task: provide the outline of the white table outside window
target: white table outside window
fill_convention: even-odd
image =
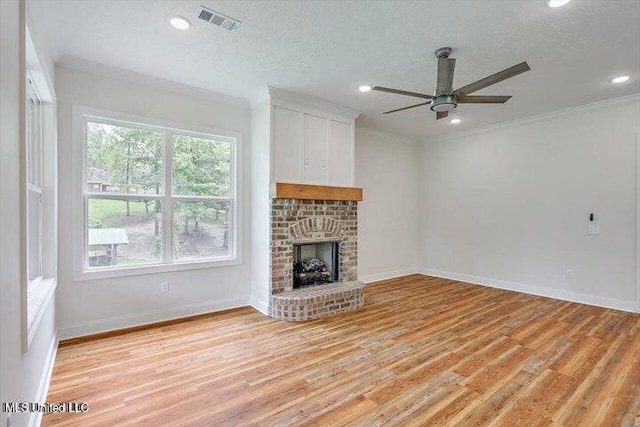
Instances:
[[[108,261],[107,265],[117,265],[117,249],[118,245],[130,243],[125,229],[121,228],[105,228],[101,229],[88,229],[88,246],[104,246],[106,250],[106,257]],[[91,262],[91,257],[90,258],[90,264]]]

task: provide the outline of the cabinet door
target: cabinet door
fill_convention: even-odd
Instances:
[[[328,151],[329,120],[326,118],[304,113],[304,183],[313,184],[326,185],[328,181],[327,167]]]
[[[336,186],[345,186],[350,187],[354,185],[354,152],[353,129],[351,124],[341,122],[335,120],[331,120],[329,148],[329,154],[328,158],[329,164],[329,185]]]
[[[273,162],[272,179],[276,182],[284,182],[297,183],[301,182],[303,178],[302,163],[302,155],[303,151],[302,142],[302,113],[300,112],[277,106],[274,106],[273,113]]]

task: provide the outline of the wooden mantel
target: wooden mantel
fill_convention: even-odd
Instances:
[[[286,183],[271,183],[270,193],[271,198],[292,199],[315,200],[350,201],[363,201],[363,188],[324,186]]]

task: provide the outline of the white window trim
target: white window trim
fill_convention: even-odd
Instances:
[[[32,342],[34,336],[37,330],[37,327],[42,319],[50,302],[52,299],[57,286],[57,282],[55,278],[49,277],[41,277],[33,281],[35,282],[30,288],[28,292],[28,306],[27,310],[28,316],[28,345]]]
[[[42,220],[44,207],[42,199],[44,182],[44,158],[43,154],[44,148],[44,107],[42,99],[39,94],[34,77],[27,71],[27,99],[31,99],[38,104],[37,117],[35,118],[38,122],[36,135],[31,135],[39,140],[33,148],[29,139],[29,129],[27,129],[27,147],[26,165],[27,181],[26,185],[27,197],[26,215],[29,222],[30,216],[29,194],[34,193],[39,195],[40,201],[39,229],[40,233],[38,241],[39,245],[38,249],[39,255],[39,275],[32,280],[28,280],[27,291],[29,298],[34,292],[44,278],[43,242],[44,238],[43,222]],[[29,264],[32,248],[28,248],[27,261],[27,275],[30,276],[31,265]],[[33,169],[37,169],[37,179],[33,183],[31,175]],[[27,124],[27,128],[31,127],[33,118],[27,111],[26,116],[32,119]],[[27,247],[31,241],[29,233],[29,226],[27,226]],[[37,161],[34,163],[32,156],[37,156]],[[29,311],[29,318],[33,317],[31,311]],[[25,108],[30,109],[29,101]],[[34,148],[37,148],[38,153],[34,153]]]
[[[72,173],[73,231],[72,235],[74,259],[73,264],[73,280],[80,281],[133,276],[140,275],[231,266],[242,264],[243,222],[243,193],[242,189],[243,141],[242,133],[228,130],[204,127],[135,115],[74,105],[72,108],[73,146],[72,158],[74,167]],[[201,260],[174,261],[170,264],[163,263],[121,267],[89,268],[86,261],[86,199],[85,195],[86,179],[86,121],[93,118],[101,122],[111,121],[119,125],[129,123],[137,127],[176,131],[182,134],[205,135],[213,135],[235,139],[232,155],[233,159],[232,166],[233,186],[231,195],[228,199],[234,199],[230,230],[233,237],[230,241],[230,256],[225,258]],[[172,237],[171,218],[163,218],[163,232]],[[171,159],[166,159],[165,167],[172,167]],[[177,197],[173,199],[183,198],[190,199],[198,198],[189,196]],[[171,248],[162,248],[164,253]],[[141,195],[130,196],[139,199]],[[165,138],[166,144],[172,143]],[[147,195],[151,198],[157,198],[152,195]],[[169,186],[165,191],[171,191]],[[166,155],[172,151],[166,151]]]
[[[25,38],[24,61],[20,68],[21,90],[22,114],[20,156],[21,179],[20,183],[21,197],[20,206],[22,219],[20,227],[21,243],[21,269],[24,275],[21,280],[23,333],[22,331],[23,352],[28,350],[43,318],[54,297],[57,284],[57,149],[56,114],[56,99],[52,82],[45,73],[32,40],[28,25],[25,25]],[[28,173],[26,114],[27,102],[27,79],[31,80],[36,94],[41,106],[39,113],[40,162],[39,167],[39,186],[31,185]],[[27,201],[28,193],[36,188],[42,197],[41,206],[41,231],[40,246],[41,276],[29,281],[28,261],[27,218]]]

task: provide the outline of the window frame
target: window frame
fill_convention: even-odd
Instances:
[[[32,207],[30,195],[37,194],[39,199],[38,214],[38,264],[38,275],[31,279],[31,244],[31,230],[28,222],[26,227],[27,239],[27,292],[30,296],[44,277],[43,244],[43,205],[42,201],[43,191],[43,151],[44,105],[33,77],[30,72],[27,72],[26,79],[26,158],[26,189],[27,193],[26,206],[26,214],[27,222],[30,221]],[[31,102],[37,106],[34,117],[31,106]]]
[[[72,117],[74,133],[74,169],[73,173],[74,197],[74,211],[83,216],[74,221],[77,225],[74,229],[74,280],[88,280],[149,274],[230,266],[242,263],[242,144],[242,133],[234,131],[204,127],[80,106],[73,106]],[[181,260],[174,259],[173,215],[175,202],[181,200],[210,200],[216,197],[184,196],[173,195],[172,181],[173,177],[173,132],[180,135],[211,138],[216,137],[229,140],[231,148],[231,187],[230,196],[223,199],[230,201],[229,252],[228,257]],[[87,190],[86,164],[87,148],[87,122],[101,123],[118,126],[126,126],[163,133],[162,194],[92,193]],[[108,199],[113,198],[161,200],[162,252],[160,262],[122,266],[88,267],[88,203],[90,199]]]
[[[19,159],[20,181],[20,239],[21,277],[20,281],[22,329],[22,351],[27,352],[52,301],[57,287],[58,262],[57,205],[57,103],[52,77],[47,68],[43,66],[32,39],[29,24],[25,23],[24,57],[20,67],[20,138]],[[30,281],[29,262],[29,198],[31,194],[39,194],[39,239],[38,243],[39,265],[39,275]],[[33,153],[29,154],[30,134],[34,122],[28,120],[34,117],[27,111],[30,107],[30,99],[34,94],[38,101],[37,126],[38,157],[36,164],[31,163]],[[31,173],[37,167],[36,184]]]

